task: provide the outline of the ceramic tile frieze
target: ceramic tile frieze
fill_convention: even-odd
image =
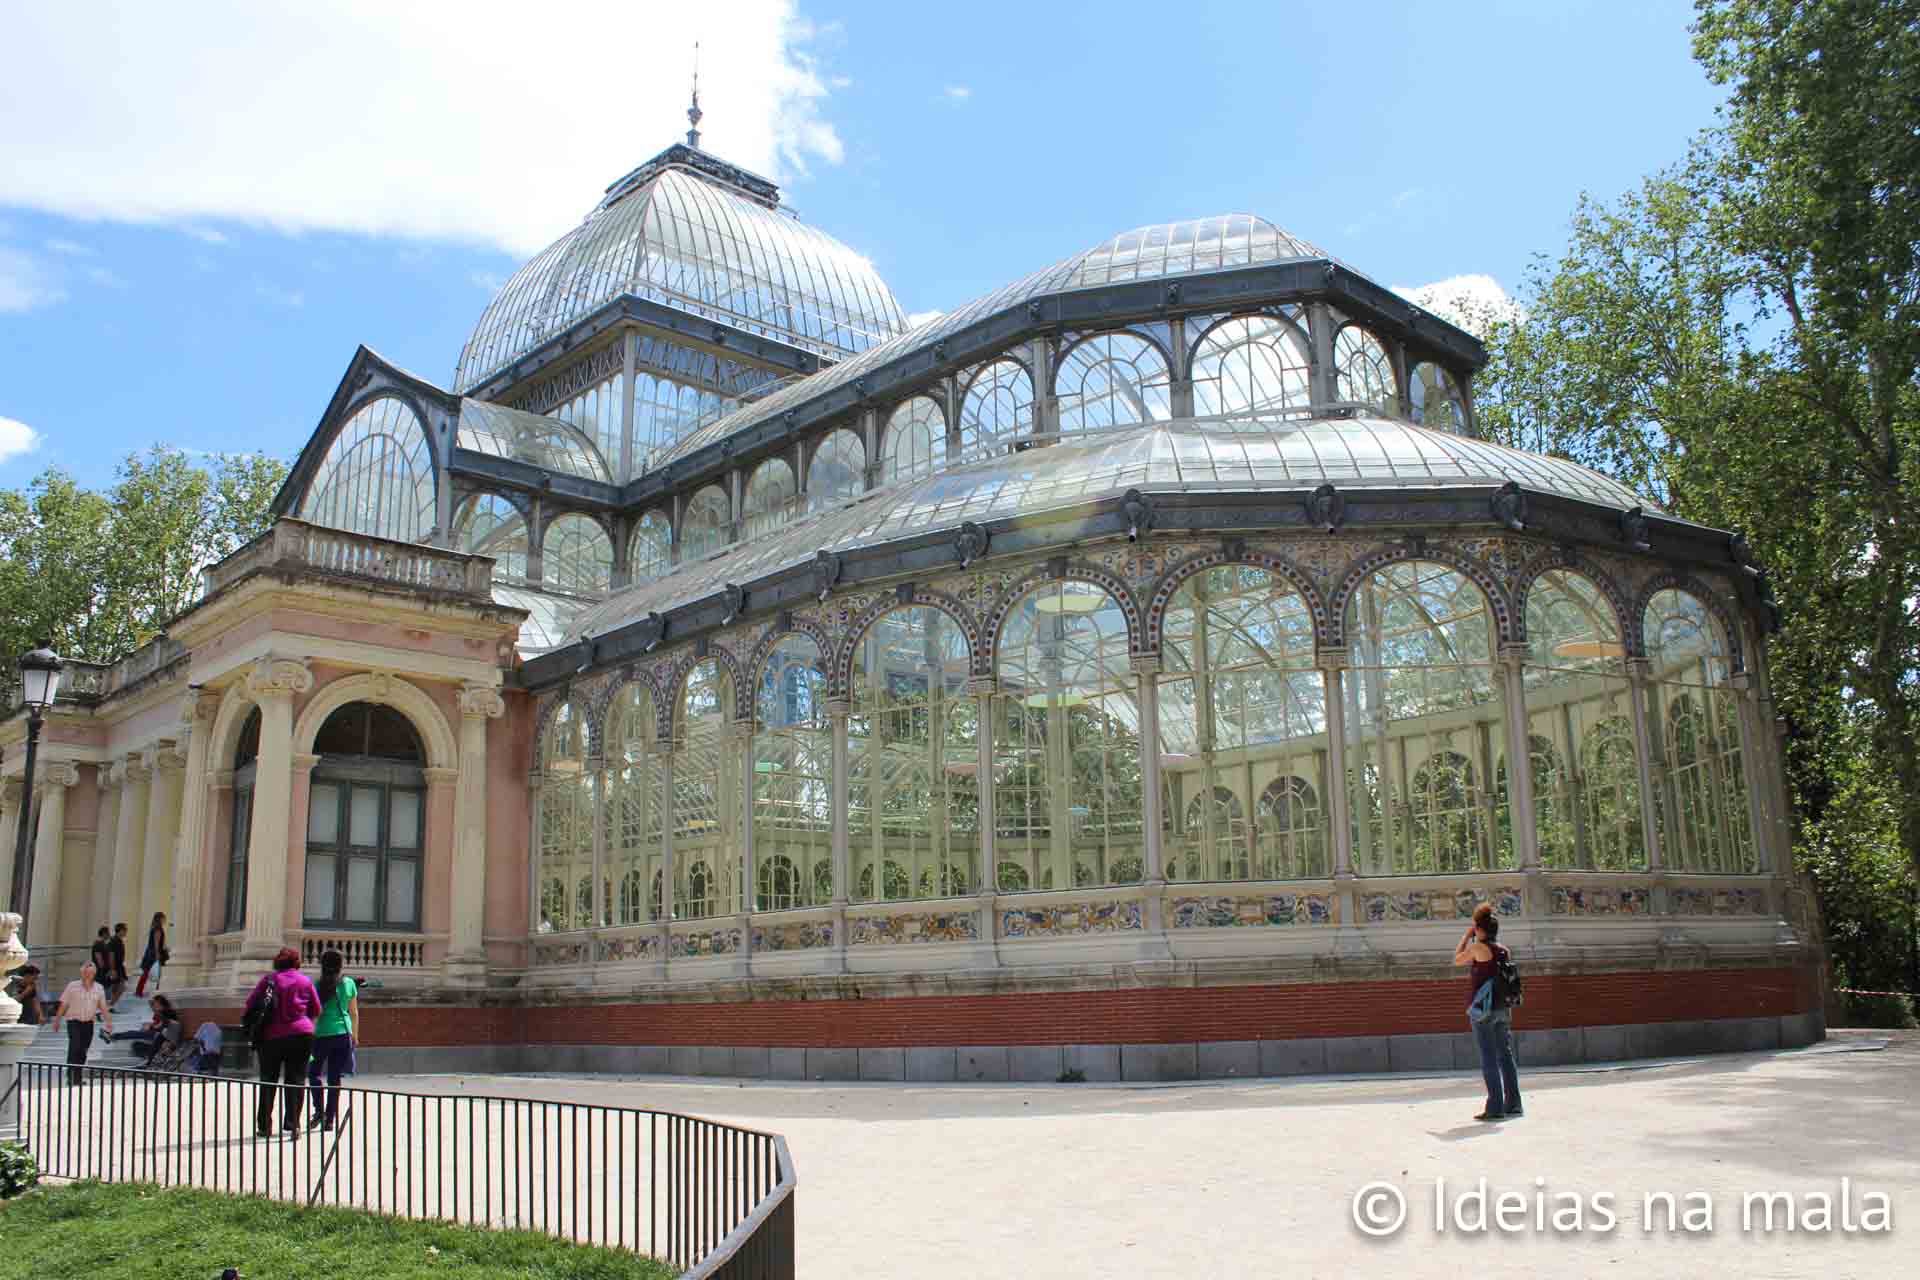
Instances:
[[[734,954],[740,950],[743,942],[743,930],[737,926],[702,932],[670,935],[669,958],[690,958]]]
[[[1143,925],[1141,905],[1138,901],[1061,904],[1047,907],[1005,910],[1000,913],[1001,936],[1008,938],[1034,938],[1072,936],[1142,929]]]
[[[832,920],[820,920],[753,928],[752,933],[753,950],[756,954],[799,951],[832,947],[834,943]]]
[[[979,936],[974,916],[970,911],[921,915],[851,916],[847,922],[849,946],[974,941]]]
[[[1445,921],[1468,920],[1481,902],[1491,902],[1497,914],[1503,917],[1524,915],[1524,896],[1518,887],[1501,886],[1491,889],[1475,887],[1452,890],[1425,890],[1391,893],[1369,893],[1362,898],[1362,916],[1369,923],[1393,923],[1411,921]]]
[[[539,966],[560,966],[586,963],[589,958],[589,948],[585,938],[562,942],[536,943],[532,949],[534,963]]]
[[[1651,891],[1645,887],[1554,886],[1550,894],[1550,913],[1557,916],[1581,917],[1642,916],[1650,914],[1652,909]]]
[[[1329,895],[1288,893],[1253,896],[1182,897],[1170,899],[1168,919],[1172,928],[1179,929],[1333,924],[1338,922],[1337,901]]]
[[[662,954],[661,937],[656,931],[601,939],[597,943],[598,957],[603,962],[641,961],[658,960]]]
[[[1723,888],[1675,887],[1668,891],[1669,914],[1684,916],[1754,916],[1767,914],[1766,890],[1759,888]]]

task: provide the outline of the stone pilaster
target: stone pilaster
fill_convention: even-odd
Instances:
[[[108,924],[128,923],[130,939],[145,936],[138,917],[143,883],[153,772],[143,753],[131,753],[116,765],[116,772],[121,780],[121,797],[118,811],[114,869],[108,901]]]
[[[139,902],[133,918],[128,919],[131,935],[143,943],[146,929],[154,912],[164,912],[170,921],[174,914],[170,900],[173,878],[173,856],[177,846],[187,759],[175,740],[163,740],[147,752],[145,761],[152,771],[146,827]]]
[[[461,717],[458,766],[454,803],[455,826],[450,893],[449,944],[444,968],[447,980],[454,985],[484,985],[487,962],[482,941],[486,895],[487,855],[486,787],[487,771],[487,723],[504,715],[505,703],[497,688],[469,682],[459,691],[458,702]]]
[[[212,819],[208,773],[211,732],[220,702],[218,695],[202,693],[191,696],[182,706],[182,724],[189,737],[171,899],[173,905],[168,932],[176,985],[189,986],[199,983],[202,971],[201,940],[206,930],[203,907],[208,868],[204,865],[208,825]]]
[[[35,805],[37,824],[27,922],[30,927],[35,919],[44,922],[42,945],[59,945],[62,941],[51,936],[57,930],[64,855],[67,790],[78,783],[78,768],[69,761],[53,761],[40,764],[41,776],[36,780],[38,796]]]
[[[242,959],[266,961],[284,944],[284,921],[287,893],[288,841],[293,779],[293,698],[312,689],[313,676],[303,661],[266,657],[257,660],[247,678],[247,691],[259,707],[261,718],[247,864],[245,936],[242,946]]]

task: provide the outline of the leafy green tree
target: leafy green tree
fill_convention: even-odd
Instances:
[[[57,468],[43,473],[24,490],[0,490],[0,653],[15,655],[45,638],[64,656],[99,662],[112,661],[159,635],[168,621],[198,598],[200,571],[259,535],[270,524],[269,505],[288,471],[280,460],[258,455],[221,456],[209,467],[198,466],[179,450],[159,448],[124,460],[113,487],[102,493],[88,492]]]
[[[1885,860],[1896,849],[1908,885],[1920,867],[1920,438],[1920,5],[1872,0],[1699,0],[1693,52],[1712,77],[1731,91],[1720,118],[1683,160],[1612,203],[1582,197],[1564,254],[1536,262],[1521,293],[1522,313],[1489,326],[1490,368],[1479,389],[1482,418],[1496,439],[1569,457],[1615,476],[1689,520],[1746,530],[1784,610],[1785,629],[1770,648],[1776,696],[1791,725],[1790,772],[1804,821],[1800,854],[1819,882],[1835,946],[1852,981],[1890,981],[1901,924],[1911,935],[1911,902]]]

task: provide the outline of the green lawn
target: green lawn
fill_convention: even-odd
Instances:
[[[580,1246],[527,1232],[509,1232],[391,1219],[344,1209],[306,1208],[265,1199],[128,1184],[83,1183],[64,1187],[42,1187],[0,1206],[0,1280],[217,1280],[225,1266],[237,1267],[245,1280],[411,1280],[434,1277],[558,1280],[662,1280],[678,1272],[653,1260],[626,1253]]]

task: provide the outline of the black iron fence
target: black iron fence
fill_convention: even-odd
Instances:
[[[468,1094],[428,1094],[342,1086],[332,1127],[313,1124],[327,1089],[295,1087],[290,1125],[287,1089],[249,1080],[27,1062],[9,1099],[0,1100],[0,1129],[17,1115],[20,1137],[47,1176],[152,1183],[356,1208],[395,1216],[529,1230],[655,1256],[697,1278],[788,1280],[794,1275],[794,1170],[781,1136],[684,1115],[603,1105]],[[269,1112],[263,1138],[258,1122],[263,1096]]]

